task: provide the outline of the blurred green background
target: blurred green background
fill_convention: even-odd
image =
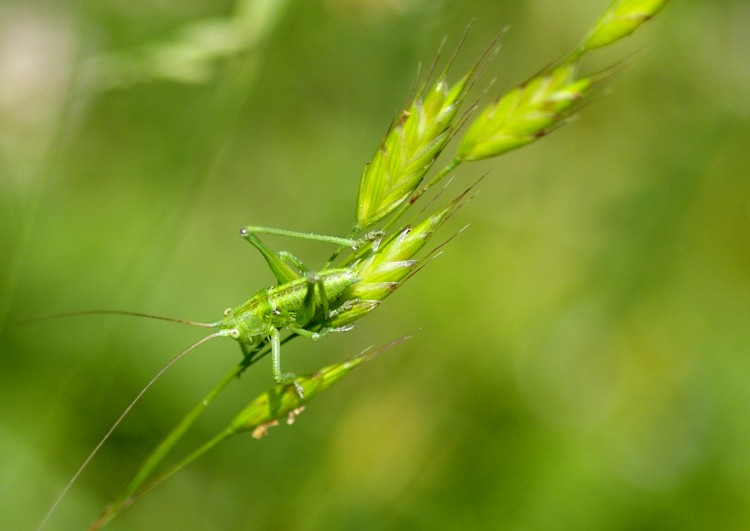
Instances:
[[[593,529],[750,529],[750,249],[750,10],[743,0],[685,0],[672,3],[636,35],[584,62],[591,71],[624,58],[632,65],[575,122],[536,144],[490,162],[463,166],[448,198],[488,171],[479,195],[453,218],[440,239],[471,223],[440,257],[350,332],[315,343],[299,339],[284,348],[283,367],[303,374],[419,328],[418,336],[367,364],[313,402],[293,427],[276,427],[261,442],[246,436],[233,438],[145,497],[111,524],[111,529]],[[259,254],[237,236],[238,227],[251,224],[343,235],[351,228],[360,171],[410,93],[420,62],[429,64],[444,36],[451,51],[472,19],[472,29],[453,69],[456,79],[504,27],[501,51],[475,89],[477,98],[507,90],[575,46],[608,1],[308,0],[3,1],[0,10],[0,529],[34,529],[71,474],[149,377],[176,352],[202,336],[200,330],[128,317],[92,316],[22,325],[21,318],[82,309],[122,309],[211,321],[273,280]],[[234,342],[217,340],[195,351],[159,381],[111,438],[63,502],[46,529],[83,529],[131,475],[149,450],[240,358]],[[272,381],[267,360],[230,387],[183,442],[182,451],[203,442]],[[291,250],[312,265],[321,264],[332,250],[326,245],[268,237],[271,246]]]

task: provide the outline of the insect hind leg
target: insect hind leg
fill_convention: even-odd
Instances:
[[[310,275],[310,270],[302,261],[289,251],[280,251],[275,254],[281,261],[291,263],[301,274],[306,275]]]
[[[241,236],[255,247],[262,255],[279,283],[281,284],[298,279],[300,276],[295,269],[287,264],[283,258],[264,243],[252,232],[248,231],[246,227],[240,230]],[[295,258],[294,260],[299,261]]]

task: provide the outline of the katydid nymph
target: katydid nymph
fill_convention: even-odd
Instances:
[[[265,341],[270,342],[271,347],[273,378],[278,383],[293,383],[298,394],[303,398],[302,388],[297,384],[294,372],[281,372],[280,359],[280,329],[286,329],[294,334],[316,340],[332,332],[342,332],[350,330],[353,326],[332,327],[320,326],[313,329],[306,328],[317,315],[321,315],[323,322],[334,316],[330,307],[348,288],[358,281],[356,273],[346,268],[324,270],[318,273],[311,272],[293,254],[286,252],[273,253],[255,234],[262,232],[280,232],[291,236],[357,247],[357,242],[353,240],[270,229],[259,227],[245,227],[239,233],[261,252],[278,281],[279,285],[261,290],[242,305],[225,310],[223,319],[213,325],[221,330],[220,335],[227,335],[239,342],[244,355],[250,356],[254,347]],[[287,261],[295,267],[290,267]]]
[[[200,327],[218,329],[217,332],[190,346],[185,352],[214,337],[230,337],[238,342],[245,356],[254,356],[263,345],[270,344],[272,359],[273,380],[278,384],[293,383],[300,398],[304,398],[303,391],[296,382],[294,372],[281,372],[281,330],[286,329],[294,335],[316,340],[334,332],[344,332],[352,329],[352,325],[336,326],[325,326],[326,321],[336,316],[340,308],[349,308],[353,300],[345,300],[333,306],[344,292],[360,279],[352,268],[325,268],[319,272],[312,272],[296,257],[288,251],[275,252],[259,239],[257,234],[265,233],[324,242],[357,249],[363,242],[377,240],[383,236],[376,231],[359,240],[255,226],[240,229],[240,235],[261,253],[278,282],[275,286],[263,288],[242,304],[225,310],[223,319],[213,323],[204,323],[131,312],[106,311],[100,312],[75,312],[76,314],[89,313],[120,314],[171,321]]]

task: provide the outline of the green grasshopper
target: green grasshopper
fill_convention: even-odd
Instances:
[[[154,380],[175,362],[205,341],[218,337],[230,337],[238,342],[245,357],[254,362],[263,347],[269,344],[272,357],[272,370],[274,381],[279,384],[293,384],[300,398],[304,398],[302,389],[296,381],[294,372],[281,372],[281,330],[286,329],[296,336],[317,340],[329,334],[350,331],[354,326],[349,322],[368,312],[363,312],[339,326],[327,326],[327,322],[332,321],[343,312],[364,303],[356,298],[339,300],[347,289],[360,281],[355,266],[330,268],[331,259],[320,272],[313,272],[299,259],[288,251],[275,252],[255,235],[264,233],[335,244],[340,247],[335,256],[346,247],[366,253],[376,250],[384,235],[383,231],[372,231],[359,240],[250,225],[240,230],[240,235],[260,252],[277,280],[277,285],[261,289],[245,302],[225,310],[223,319],[212,323],[193,321],[137,312],[112,310],[76,311],[25,321],[30,322],[78,315],[111,314],[148,318],[219,330],[187,347],[158,372]],[[366,311],[375,307],[374,301],[364,301]],[[365,248],[364,243],[373,244]]]
[[[345,291],[359,280],[355,272],[347,268],[326,269],[317,273],[312,272],[297,258],[289,252],[274,252],[257,237],[256,233],[272,233],[348,246],[357,247],[359,242],[349,239],[258,227],[246,227],[240,230],[241,236],[253,245],[262,255],[279,283],[275,286],[261,290],[240,306],[225,309],[224,319],[210,326],[220,329],[219,335],[226,335],[238,341],[245,356],[252,356],[255,347],[268,341],[271,346],[273,379],[278,383],[293,383],[298,394],[303,397],[302,389],[296,381],[294,372],[281,372],[280,358],[280,329],[286,329],[294,334],[314,340],[319,339],[332,332],[344,332],[352,329],[352,325],[337,327],[318,326],[318,322],[324,322],[337,314],[330,308]],[[317,326],[307,328],[314,320]]]

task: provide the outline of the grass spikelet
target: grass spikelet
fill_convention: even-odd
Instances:
[[[362,363],[374,357],[377,352],[367,352],[353,357],[343,362],[324,367],[316,372],[305,376],[298,377],[297,382],[305,392],[302,399],[292,383],[277,385],[257,397],[231,421],[227,429],[228,434],[235,434],[250,431],[257,433],[257,429],[272,425],[279,421],[297,413],[311,399],[329,388],[348,374]]]
[[[370,162],[365,168],[361,180],[357,203],[355,233],[375,225],[389,215],[407,200],[418,186],[451,137],[453,130],[452,123],[474,75],[474,69],[452,86],[447,83],[445,72],[423,96],[417,96],[391,128]]]
[[[433,234],[460,205],[464,193],[442,209],[428,217],[414,227],[407,226],[398,231],[376,249],[369,248],[363,257],[352,266],[359,280],[343,293],[340,299],[346,301],[325,325],[332,327],[344,326],[360,318],[378,306],[382,300],[395,291],[403,282],[419,265],[422,261],[413,258],[427,243]]]
[[[566,63],[533,78],[502,96],[494,103],[485,108],[470,125],[459,146],[457,156],[460,161],[471,161],[497,156],[509,151],[526,145],[543,136],[562,121],[575,107],[575,103],[583,97],[592,86],[593,81],[591,77],[576,79],[576,65]]]
[[[632,33],[640,26],[651,18],[667,4],[668,0],[617,0],[611,4],[607,10],[592,28],[584,40],[580,50],[582,52],[606,46]]]

